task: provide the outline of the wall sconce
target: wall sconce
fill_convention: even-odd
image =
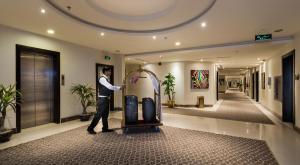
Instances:
[[[64,86],[65,84],[65,77],[63,73],[61,76],[61,85]]]
[[[295,74],[295,80],[299,80],[300,78],[300,74],[298,73],[299,74]]]

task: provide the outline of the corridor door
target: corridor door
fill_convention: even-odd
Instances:
[[[289,53],[282,58],[282,90],[282,97],[282,120],[285,122],[289,122],[293,123],[295,122],[294,105],[294,70],[295,66],[294,63],[295,55],[295,51],[293,51]]]

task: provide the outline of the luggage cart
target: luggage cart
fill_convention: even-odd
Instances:
[[[125,77],[123,81],[123,84],[125,84],[125,86],[122,91],[122,99],[123,105],[122,109],[123,111],[122,116],[122,120],[121,125],[122,129],[126,132],[128,132],[129,128],[137,128],[139,127],[146,128],[148,127],[153,128],[157,131],[159,130],[159,126],[161,126],[163,125],[161,121],[162,121],[161,102],[161,93],[160,89],[161,85],[161,82],[153,72],[146,69],[140,68],[136,70],[128,73]],[[142,120],[138,120],[136,123],[132,124],[130,124],[126,123],[125,118],[125,109],[126,105],[125,100],[126,93],[127,83],[128,78],[135,73],[142,73],[142,72],[146,73],[150,76],[152,76],[152,82],[155,81],[156,81],[157,85],[157,90],[154,90],[154,100],[156,111],[156,120],[150,123],[147,123]]]

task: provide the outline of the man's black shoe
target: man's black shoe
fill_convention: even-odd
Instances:
[[[96,132],[95,131],[88,128],[87,131],[91,134],[96,134]]]
[[[103,129],[102,132],[113,132],[115,130],[109,129]]]

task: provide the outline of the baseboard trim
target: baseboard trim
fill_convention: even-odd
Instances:
[[[282,121],[282,117],[278,114],[275,112],[271,110],[260,102],[258,103],[271,113],[279,120]]]
[[[300,134],[300,128],[296,126],[294,126],[294,130],[298,133]]]
[[[198,108],[199,105],[195,105],[185,104],[175,104],[175,107],[194,107]],[[213,105],[205,104],[204,107],[213,107]],[[161,104],[164,106],[168,106],[168,104],[166,103]]]
[[[199,105],[198,104],[194,105],[188,104],[175,104],[175,107],[194,107],[198,108]],[[204,107],[213,107],[213,105],[207,104],[205,104]],[[163,106],[168,106],[168,103],[162,103]],[[142,102],[138,102],[138,104],[142,104]]]
[[[61,118],[61,123],[63,123],[74,120],[80,119],[80,115],[74,115],[76,116],[64,117],[66,118]]]
[[[18,133],[17,128],[13,128],[13,130],[12,128],[13,134],[17,134]]]
[[[123,108],[121,107],[116,107],[115,106],[114,111],[122,111]]]

